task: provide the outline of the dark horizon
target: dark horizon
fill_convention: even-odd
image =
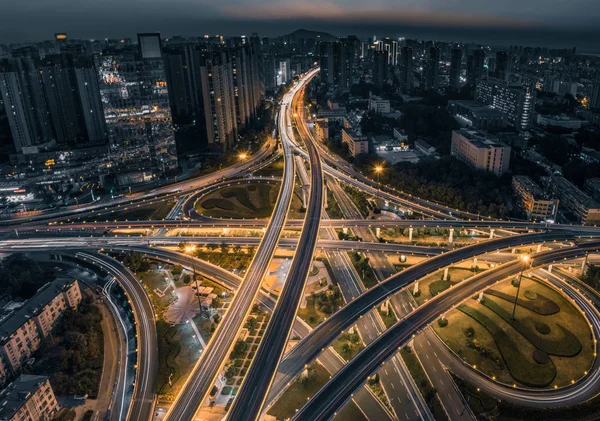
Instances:
[[[380,37],[390,36],[396,38],[400,37],[451,42],[475,43],[496,47],[512,45],[537,46],[553,48],[569,48],[576,47],[579,53],[600,53],[600,30],[577,30],[545,26],[517,27],[468,27],[396,24],[386,23],[369,23],[357,25],[349,22],[335,22],[292,20],[281,21],[235,20],[225,20],[205,22],[198,22],[192,17],[179,19],[175,22],[162,21],[153,23],[150,21],[129,23],[112,20],[110,29],[103,25],[90,25],[77,21],[71,21],[67,24],[45,25],[47,28],[36,26],[36,32],[29,31],[25,33],[5,26],[0,29],[0,44],[6,44],[36,42],[52,39],[55,32],[66,32],[69,38],[76,39],[135,38],[137,32],[160,32],[163,37],[180,36],[198,36],[219,34],[225,36],[249,35],[255,31],[261,36],[275,37],[288,34],[297,29],[305,29],[329,33],[336,36],[355,35],[364,38],[376,35]]]

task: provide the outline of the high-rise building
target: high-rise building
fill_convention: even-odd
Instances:
[[[162,56],[162,44],[161,39],[159,33],[141,33],[137,35],[138,39],[138,44],[140,55],[142,59],[160,59]]]
[[[398,61],[398,42],[387,37],[383,42],[383,48],[388,51],[388,64],[393,66],[397,65]]]
[[[380,87],[389,81],[389,75],[388,56],[389,54],[387,50],[376,51],[373,60],[373,70],[372,74],[373,84]]]
[[[513,67],[514,56],[512,53],[508,52],[501,51],[496,53],[495,73],[498,78],[506,80],[508,78],[508,74],[512,73]]]
[[[337,67],[336,65],[335,48],[336,43],[332,42],[321,42],[319,45],[319,57],[320,73],[321,83],[322,83],[328,86],[333,86],[336,81]]]
[[[480,49],[475,49],[467,58],[467,81],[469,85],[474,86],[483,76],[484,71],[485,59],[486,54],[484,50]]]
[[[477,84],[476,95],[476,100],[486,105],[489,105],[506,115],[508,123],[520,130],[526,130],[531,128],[534,123],[535,101],[536,96],[535,91],[530,85],[512,85],[502,80],[496,79],[489,79],[487,80],[482,80]]]
[[[435,89],[438,87],[438,83],[439,63],[440,59],[441,51],[439,47],[433,46],[429,48],[428,55],[426,63],[425,80],[425,85],[427,89]]]
[[[600,109],[600,81],[597,81],[593,84],[591,97],[590,100],[590,106],[591,108]]]
[[[156,58],[156,36],[139,36],[139,50],[129,47],[118,50],[106,50],[99,58],[100,90],[109,137],[111,157],[114,166],[121,175],[119,182],[126,184],[139,180],[146,181],[177,166],[177,157],[164,62],[162,56]]]
[[[39,146],[55,140],[48,107],[40,74],[33,59],[28,57],[0,60],[0,93],[5,106],[15,148],[18,153],[30,150],[34,150]]]
[[[358,39],[347,37],[338,42],[321,42],[319,45],[319,60],[321,71],[321,82],[329,86],[347,88],[351,87],[356,60],[356,53],[358,50]]]
[[[406,46],[401,48],[400,57],[400,88],[402,92],[407,93],[411,91],[413,86],[413,48]]]
[[[460,88],[461,63],[462,61],[462,49],[458,48],[454,48],[451,50],[450,71],[449,84],[450,88],[457,90]]]

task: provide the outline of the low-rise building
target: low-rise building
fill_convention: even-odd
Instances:
[[[555,198],[551,198],[544,194],[541,188],[531,180],[531,178],[527,176],[515,175],[517,176],[513,176],[512,183],[514,189],[521,198],[524,207],[527,213],[529,218],[541,220],[555,220],[558,209],[559,200]]]
[[[324,142],[329,139],[329,124],[327,120],[325,119],[317,119],[315,122],[314,128],[316,133],[318,137],[321,142]]]
[[[476,101],[468,100],[454,100],[448,102],[448,111],[454,116],[456,120],[464,126],[472,127],[478,129],[491,130],[507,128],[507,118],[502,112],[489,106],[486,106]]]
[[[415,142],[415,149],[420,152],[428,156],[433,156],[437,154],[436,148],[432,146],[428,143],[425,141],[421,139],[417,139]]]
[[[390,113],[390,101],[374,95],[369,96],[369,111],[371,111],[380,114],[385,114]]]
[[[342,142],[347,145],[351,156],[355,157],[362,153],[368,153],[369,149],[369,145],[368,138],[358,131],[351,128],[344,127],[342,130]]]
[[[537,114],[537,124],[547,127],[558,127],[570,129],[579,129],[582,127],[587,125],[589,123],[587,121],[574,118],[564,115],[545,115]]]
[[[76,308],[80,302],[82,297],[78,281],[70,278],[59,278],[42,287],[36,294],[21,307],[4,317],[0,322],[0,358],[5,366],[1,371],[16,373],[40,346],[41,340],[49,334],[64,311],[68,308]]]
[[[497,175],[501,174],[508,170],[510,159],[511,147],[487,134],[481,132],[463,129],[452,131],[451,155],[475,168],[491,172]]]
[[[22,375],[0,392],[0,420],[5,421],[44,421],[52,419],[52,415],[58,411],[59,406],[48,377],[35,375]]]
[[[600,224],[600,204],[594,200],[588,195],[582,191],[562,176],[555,175],[551,177],[550,183],[561,202],[561,208],[565,209],[581,223],[585,225],[596,225]]]

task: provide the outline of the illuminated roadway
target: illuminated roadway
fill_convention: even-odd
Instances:
[[[330,420],[351,396],[380,365],[395,353],[416,333],[447,311],[471,296],[501,280],[520,272],[526,263],[519,261],[504,264],[494,269],[460,283],[427,301],[389,329],[381,336],[362,351],[341,370],[322,388],[291,419],[295,421],[304,420],[309,421]],[[563,406],[583,402],[597,394],[600,383],[600,370],[595,370],[581,380],[577,387],[572,388],[578,393],[570,393],[564,390],[553,390],[544,395],[549,406]],[[585,255],[586,251],[600,251],[600,242],[596,241],[562,249],[537,254],[532,257],[533,265],[540,266]],[[557,399],[552,399],[552,393],[556,394]]]
[[[284,97],[279,114],[279,128],[281,135],[284,152],[284,175],[279,195],[273,213],[259,247],[247,271],[244,281],[237,292],[227,312],[218,326],[201,357],[193,369],[191,374],[168,412],[165,419],[169,421],[190,421],[208,394],[225,363],[259,291],[262,281],[275,250],[286,220],[293,192],[295,172],[293,154],[289,145],[288,136],[293,136],[288,130],[289,113],[286,108],[288,104],[303,84],[313,74],[309,74]]]
[[[284,286],[258,349],[229,412],[226,419],[233,420],[245,421],[258,420],[281,357],[285,349],[302,296],[309,271],[311,267],[316,246],[323,203],[323,177],[320,159],[316,148],[312,142],[305,138],[305,144],[308,150],[311,174],[310,193],[305,220],[294,256],[286,278]],[[312,76],[317,73],[311,72]]]
[[[143,287],[130,270],[114,259],[99,253],[91,252],[74,252],[72,256],[96,265],[106,272],[115,277],[126,293],[129,299],[135,320],[137,347],[137,358],[136,377],[133,394],[127,415],[127,421],[148,421],[153,416],[156,394],[156,388],[158,368],[158,350],[155,317],[153,306]]]

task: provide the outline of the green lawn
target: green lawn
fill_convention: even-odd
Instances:
[[[464,268],[450,267],[449,270],[449,275],[447,280],[442,280],[444,272],[444,270],[438,271],[420,280],[419,281],[419,288],[420,294],[414,297],[417,305],[420,305],[427,300],[432,298],[436,295],[446,290],[455,284],[474,275],[473,271]],[[411,294],[412,292],[412,288],[410,288]]]
[[[288,419],[306,402],[308,398],[314,395],[329,379],[330,375],[326,369],[316,362],[314,362],[308,367],[309,377],[299,378],[293,383],[287,389],[274,405],[269,409],[268,414],[276,417],[277,420],[283,420]],[[349,401],[338,414],[334,419],[337,421],[366,421],[364,416],[352,401]]]
[[[526,351],[519,347],[518,343],[513,339],[514,332],[510,326],[498,323],[493,319],[479,310],[465,304],[458,306],[459,310],[468,315],[485,327],[492,335],[507,367],[512,377],[518,382],[524,385],[532,387],[546,387],[550,385],[555,378],[557,373],[555,365],[551,360],[544,364],[539,364],[533,361],[531,355],[529,358],[522,353]],[[450,326],[443,329],[450,329]]]
[[[383,321],[386,328],[386,329],[389,328],[397,322],[397,319],[394,312],[391,308],[388,309],[390,310],[386,313],[382,311],[380,307],[379,306],[378,311]]]
[[[364,346],[359,336],[356,332],[352,334],[345,332],[341,333],[332,344],[332,346],[334,349],[344,360],[349,361],[361,351],[364,347]]]
[[[280,158],[266,166],[254,172],[254,176],[273,177],[283,177],[283,171],[284,165],[283,158]]]

